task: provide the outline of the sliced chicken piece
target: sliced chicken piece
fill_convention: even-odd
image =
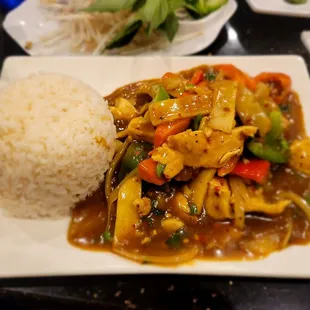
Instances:
[[[192,202],[196,205],[197,210],[197,214],[201,214],[205,197],[208,189],[208,185],[214,176],[217,170],[213,169],[203,169],[188,185],[188,187],[190,191],[190,195],[189,197]]]
[[[298,140],[294,141],[290,148],[291,153],[291,157],[289,161],[289,165],[296,170],[306,174],[310,175],[310,138],[307,138],[303,140]]]
[[[291,202],[291,200],[280,200],[273,203],[266,202],[266,201],[261,190],[251,191],[244,183],[243,179],[238,177],[230,177],[230,185],[232,189],[234,210],[236,215],[236,208],[243,208],[245,213],[251,212],[255,212],[264,213],[270,215],[278,215],[282,213]]]
[[[254,196],[252,198],[251,196],[249,201],[246,205],[245,211],[248,212],[259,212],[264,213],[270,215],[278,215],[284,212],[284,211],[288,205],[292,202],[289,200],[281,200],[274,203],[267,203],[264,198],[262,194]]]
[[[157,148],[153,151],[152,155],[152,159],[166,166],[164,170],[164,174],[167,179],[171,179],[182,171],[184,167],[183,160],[183,156],[180,152],[173,150],[166,145]]]
[[[109,107],[110,110],[113,115],[114,119],[121,120],[127,120],[129,121],[138,116],[138,112],[132,103],[128,100],[124,98],[121,97],[116,99],[115,104],[114,106]]]
[[[222,131],[227,133],[231,133],[233,126],[234,128],[236,109],[235,110],[238,87],[238,83],[234,81],[226,80],[221,81],[216,81],[209,86],[214,90],[213,97],[213,107],[208,124],[211,128]]]
[[[132,119],[127,128],[126,133],[131,136],[136,140],[148,142],[153,144],[154,138],[155,130],[151,123],[146,119],[143,117],[135,117],[137,118]]]
[[[173,136],[168,137],[167,145],[172,149],[180,152],[183,156],[185,166],[211,168],[219,168],[225,166],[232,156],[240,155],[243,151],[244,141],[248,136],[254,136],[258,128],[251,126],[241,126],[233,129],[231,134],[224,133],[220,131],[212,131],[210,135],[206,135],[203,130],[193,131],[189,130]]]
[[[213,178],[209,183],[209,185],[205,199],[204,203],[207,214],[217,220],[232,219],[233,215],[232,209],[230,203],[231,192],[228,186],[227,181],[223,178]]]

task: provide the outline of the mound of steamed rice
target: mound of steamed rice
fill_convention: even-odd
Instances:
[[[82,82],[65,75],[53,74],[39,74],[20,80],[1,89],[0,94],[0,205],[9,216],[36,218],[44,216],[55,217],[66,215],[77,202],[84,199],[98,188],[111,161],[115,150],[116,129],[113,123],[113,119],[105,101],[98,92]]]

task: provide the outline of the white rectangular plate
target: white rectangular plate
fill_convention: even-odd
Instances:
[[[290,4],[283,0],[247,0],[247,2],[253,11],[259,13],[279,15],[283,15],[301,17],[310,17],[310,1],[308,0],[307,3],[298,5],[299,4]]]
[[[40,276],[53,275],[117,274],[166,273],[251,276],[298,277],[310,278],[309,258],[310,254],[310,246],[295,246],[271,255],[266,259],[255,261],[200,261],[173,268],[169,268],[150,265],[141,265],[110,253],[83,251],[69,245],[66,238],[69,219],[53,221],[49,220],[23,220],[8,218],[0,214],[0,277]],[[80,79],[94,87],[103,95],[107,95],[116,88],[133,81],[161,76],[168,71],[177,71],[202,64],[232,63],[248,73],[254,75],[263,71],[275,71],[287,73],[292,77],[294,89],[299,93],[301,101],[304,105],[304,110],[308,132],[310,131],[310,83],[307,70],[303,59],[297,56],[254,56],[252,57],[191,57],[169,58],[93,57],[64,57],[60,58],[18,57],[10,58],[5,61],[1,77],[3,81],[11,81],[38,72],[57,72],[67,74]]]

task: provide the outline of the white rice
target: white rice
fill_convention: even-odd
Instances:
[[[111,161],[115,150],[116,129],[113,123],[113,118],[104,100],[98,92],[82,82],[65,75],[53,74],[43,74],[32,76],[9,85],[0,90],[0,205],[9,216],[24,217],[58,217],[68,214],[70,209],[79,201],[84,199],[98,188]]]

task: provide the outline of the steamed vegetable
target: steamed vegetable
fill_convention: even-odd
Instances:
[[[274,163],[287,163],[289,156],[288,144],[283,135],[282,115],[280,111],[274,111],[269,114],[269,117],[271,121],[271,129],[265,137],[262,143],[254,140],[250,142],[247,146],[250,151],[255,155],[260,158],[267,160]]]
[[[203,169],[195,179],[190,182],[188,186],[190,191],[190,197],[189,197],[191,201],[195,206],[195,213],[191,215],[194,215],[201,214],[203,207],[204,198],[205,198],[208,189],[208,185],[211,180],[216,172],[215,169]]]
[[[265,142],[270,145],[277,142],[278,139],[284,139],[283,136],[282,114],[279,110],[277,111],[272,111],[269,115],[269,117],[271,121],[271,129],[265,138]]]
[[[120,171],[121,179],[123,178],[124,174],[125,174],[138,167],[138,164],[147,157],[149,152],[152,150],[152,146],[150,144],[143,142],[133,141],[128,148],[121,161],[121,166]]]
[[[171,122],[177,120],[187,118],[191,118],[196,116],[200,114],[203,115],[207,115],[211,113],[212,107],[212,96],[204,95],[201,96],[197,95],[190,95],[175,99],[170,99],[162,101],[156,102],[151,103],[149,109],[151,122],[155,127],[163,123]]]
[[[158,185],[163,185],[166,181],[162,176],[160,177],[159,178],[156,172],[157,164],[153,159],[149,158],[139,163],[138,168],[138,173],[141,179],[147,182]]]
[[[167,140],[169,136],[177,134],[187,129],[190,123],[190,118],[187,118],[183,119],[177,120],[173,122],[165,123],[158,125],[155,132],[154,140],[154,144],[156,147],[160,146]]]
[[[200,83],[200,82],[204,80],[204,72],[200,69],[196,69],[190,81],[192,84],[196,85]]]
[[[116,220],[113,244],[113,247],[119,247],[129,242],[135,234],[136,226],[139,222],[139,216],[137,210],[134,206],[134,200],[141,198],[142,192],[141,181],[136,175],[130,178],[120,187],[118,195]]]
[[[289,76],[285,74],[281,73],[268,73],[264,72],[256,76],[255,79],[256,82],[262,82],[268,84],[269,84],[272,89],[271,95],[274,100],[278,103],[281,103],[285,98],[290,90],[292,82]]]
[[[238,87],[237,83],[233,81],[227,81],[217,81],[212,83],[213,95],[213,107],[208,124],[211,128],[222,131],[227,133],[231,133],[235,123],[236,103]]]
[[[286,163],[288,160],[288,156],[287,152],[283,152],[282,150],[278,150],[272,147],[273,146],[266,145],[260,142],[256,142],[253,140],[247,144],[247,148],[256,156],[262,159],[268,160],[269,161],[273,163]]]
[[[192,129],[193,131],[198,130],[201,122],[203,118],[204,117],[200,114],[196,116],[193,120],[192,125]]]
[[[223,73],[226,78],[238,82],[252,91],[256,89],[256,81],[245,73],[239,70],[239,69],[232,65],[228,64],[224,64],[222,65],[218,65],[214,66],[215,69]]]
[[[170,98],[169,95],[163,86],[159,85],[158,86],[156,92],[156,94],[153,100],[155,102],[157,102],[169,99]]]
[[[234,211],[234,224],[240,229],[244,229],[245,223],[245,211],[249,198],[249,194],[244,182],[240,177],[230,176],[229,179],[229,183],[231,190],[233,199],[232,202],[232,207]]]
[[[127,128],[128,129],[123,131],[125,132],[120,132],[119,135],[125,134],[133,137],[133,138],[138,140],[147,142],[152,143],[154,142],[155,130],[151,122],[144,117],[137,117],[133,119],[132,119]]]
[[[271,129],[271,122],[269,118],[259,103],[255,99],[254,94],[245,87],[241,85],[239,91],[238,97],[236,103],[236,109],[237,113],[241,120],[244,125],[251,125],[257,127],[259,132],[260,136],[264,137]]]
[[[158,178],[162,178],[163,176],[164,171],[165,169],[165,165],[161,164],[162,163],[157,163],[156,170],[156,174]]]

